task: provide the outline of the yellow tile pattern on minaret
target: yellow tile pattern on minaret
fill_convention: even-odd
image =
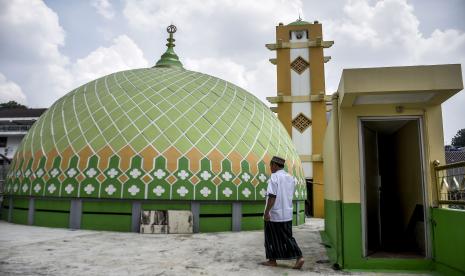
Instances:
[[[324,65],[329,59],[324,57],[323,49],[331,46],[333,41],[323,41],[322,29],[322,25],[317,22],[313,24],[285,25],[281,23],[276,28],[276,46],[290,45],[290,47],[267,47],[272,50],[276,50],[276,59],[272,60],[276,62],[277,70],[277,96],[292,96],[287,98],[288,100],[277,101],[277,107],[273,109],[291,137],[293,124],[292,111],[293,98],[302,98],[302,96],[294,96],[291,91],[291,70],[296,70],[292,66],[291,56],[290,52],[292,48],[301,48],[305,45],[309,52],[309,71],[297,72],[301,74],[305,72],[310,74],[310,86],[309,97],[320,97],[322,101],[308,100],[308,104],[311,105],[311,142],[310,140],[312,155],[321,156],[323,148],[323,141],[326,128],[326,113],[325,90]],[[313,198],[312,200],[314,217],[324,217],[324,193],[323,162],[315,159],[311,159],[313,188]],[[308,43],[295,43],[290,42],[291,31],[303,31],[308,33]],[[276,103],[275,98],[272,103]],[[300,100],[295,102],[303,102]]]

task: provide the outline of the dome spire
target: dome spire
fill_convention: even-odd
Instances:
[[[169,34],[169,38],[167,39],[168,43],[166,44],[167,48],[165,52],[157,62],[155,66],[153,67],[176,67],[183,68],[183,66],[174,50],[175,44],[174,45],[175,38],[174,40],[173,35],[177,30],[177,29],[175,25],[171,24],[171,25],[167,27],[167,31]]]

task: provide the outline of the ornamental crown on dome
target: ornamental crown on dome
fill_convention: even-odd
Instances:
[[[183,68],[183,66],[174,50],[175,45],[174,43],[175,39],[173,38],[173,34],[177,31],[177,27],[172,24],[167,27],[167,31],[169,34],[169,38],[167,39],[168,43],[166,44],[167,48],[165,52],[157,62],[155,66],[153,67],[158,67]]]

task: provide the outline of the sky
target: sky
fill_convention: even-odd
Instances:
[[[324,40],[335,40],[333,47],[325,50],[325,55],[333,57],[325,66],[327,95],[336,92],[342,69],[347,68],[465,63],[465,1],[461,0],[335,0],[331,1],[309,0],[147,0],[67,0],[0,0],[0,102],[14,100],[31,107],[47,107],[73,89],[89,81],[117,71],[153,66],[166,48],[166,26],[174,23],[177,27],[175,49],[186,69],[198,71],[222,78],[248,90],[266,103],[266,97],[276,95],[276,68],[267,59],[275,57],[275,52],[268,51],[264,45],[275,41],[275,26],[280,22],[287,24],[300,17],[309,22],[317,20],[323,24]],[[443,111],[445,143],[449,144],[458,129],[465,128],[465,92],[462,91],[443,104]]]

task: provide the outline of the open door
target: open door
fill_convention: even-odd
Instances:
[[[364,240],[364,255],[368,257],[384,257],[419,258],[427,256],[426,250],[427,240],[425,218],[425,197],[424,188],[422,146],[420,119],[393,119],[362,119],[360,123],[362,168],[362,208]]]

